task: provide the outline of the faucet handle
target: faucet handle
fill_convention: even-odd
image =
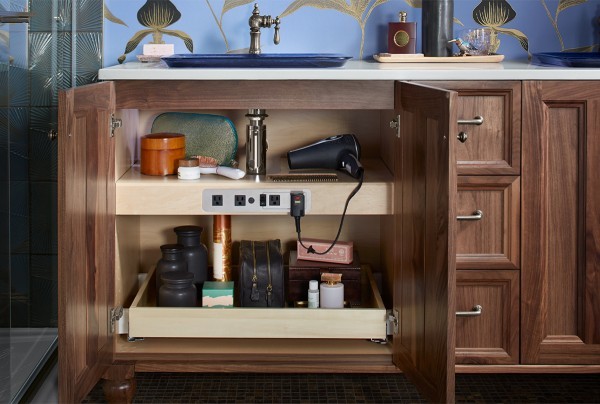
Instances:
[[[279,16],[277,16],[274,22],[275,23],[274,40],[274,44],[278,45],[280,42],[280,20]]]

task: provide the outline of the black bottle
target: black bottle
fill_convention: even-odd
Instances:
[[[159,307],[195,307],[197,304],[197,295],[196,288],[193,284],[194,275],[189,272],[167,272],[161,276],[162,285],[159,290]]]
[[[187,272],[187,264],[183,254],[184,250],[184,246],[180,244],[166,244],[160,246],[162,257],[156,264],[156,291],[159,291],[161,284],[161,276],[169,272]]]
[[[174,230],[177,235],[177,243],[184,246],[184,258],[187,264],[187,270],[194,275],[193,283],[194,283],[199,293],[201,293],[203,284],[207,279],[208,275],[208,257],[207,248],[201,241],[201,235],[204,227],[189,225],[176,227]]]
[[[425,56],[434,57],[441,57],[452,56],[452,45],[449,41],[453,39],[454,0],[422,0],[422,20],[421,24],[422,32],[421,36],[422,40],[422,52]]]

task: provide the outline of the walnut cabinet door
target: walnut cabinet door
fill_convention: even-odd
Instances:
[[[109,311],[114,299],[115,219],[114,142],[111,136],[110,123],[115,104],[114,85],[107,82],[62,91],[59,96],[59,158],[58,203],[59,323],[59,402],[80,402],[98,381],[113,358],[113,343],[110,331]]]
[[[456,227],[456,166],[454,148],[457,125],[456,103],[457,93],[432,87],[402,82],[397,82],[395,95],[396,111],[400,117],[400,133],[396,149],[394,199],[396,247],[394,265],[394,309],[397,314],[398,329],[393,338],[393,361],[417,387],[426,398],[434,402],[454,402],[456,254],[454,242]]]
[[[600,364],[600,83],[596,81],[531,81],[523,83],[522,238],[522,323],[521,328],[522,364]]]

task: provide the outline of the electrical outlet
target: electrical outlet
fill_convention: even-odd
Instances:
[[[223,195],[218,195],[214,194],[216,195],[212,195],[212,206],[223,206]]]
[[[235,195],[234,198],[234,206],[245,206],[246,204],[246,196],[244,195]]]
[[[208,213],[223,214],[230,214],[234,215],[239,214],[289,214],[291,203],[291,192],[303,192],[305,196],[305,210],[308,214],[311,208],[310,203],[310,189],[261,188],[255,189],[248,187],[247,188],[227,189],[204,189],[202,192],[202,210]]]
[[[276,194],[270,194],[269,197],[269,206],[280,206],[281,200],[280,195]]]

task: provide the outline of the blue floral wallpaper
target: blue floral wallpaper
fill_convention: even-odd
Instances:
[[[357,58],[370,59],[373,54],[387,51],[387,23],[397,21],[398,12],[404,10],[409,14],[407,20],[417,22],[419,35],[421,20],[421,2],[426,0],[105,0],[104,21],[104,66],[135,60],[146,43],[174,43],[176,53],[211,53],[246,52],[249,45],[248,19],[256,2],[262,15],[281,16],[281,44],[273,45],[273,28],[262,29],[262,50],[266,53],[343,53]],[[597,51],[600,40],[600,0],[454,0],[454,32],[467,28],[490,27],[493,33],[493,48],[496,53],[504,54],[507,59],[527,59],[537,52],[577,51],[582,52]],[[416,50],[420,50],[419,39]]]

